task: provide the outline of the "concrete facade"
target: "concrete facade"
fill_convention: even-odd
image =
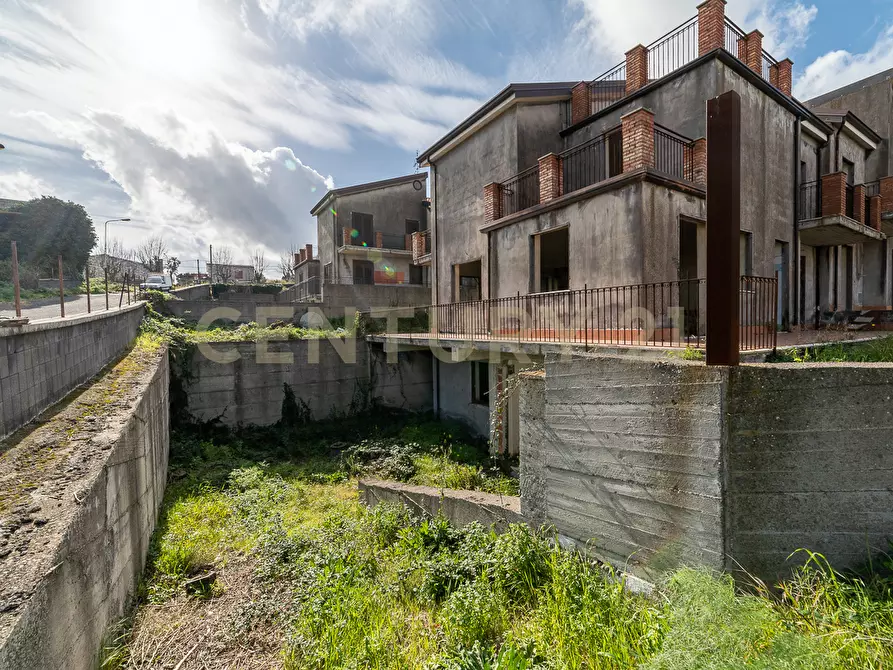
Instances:
[[[210,285],[208,284],[198,284],[196,285],[188,286],[176,288],[171,290],[171,294],[182,300],[211,300]]]
[[[62,398],[69,392],[95,375],[106,365],[124,352],[136,337],[144,312],[143,303],[111,312],[101,312],[64,319],[55,319],[13,327],[0,327],[0,438],[5,437],[37,416],[42,411]]]
[[[165,348],[152,355],[150,364],[135,372],[126,372],[127,382],[107,389],[103,378],[62,411],[62,416],[41,426],[14,447],[13,452],[27,448],[30,440],[42,440],[44,431],[53,434],[55,421],[70,421],[93,402],[109,403],[108,394],[113,392],[119,407],[101,416],[102,430],[82,433],[73,446],[54,444],[70,475],[38,486],[30,495],[43,517],[42,525],[30,528],[25,554],[13,553],[0,560],[0,602],[4,603],[0,619],[0,670],[78,670],[97,667],[100,648],[109,627],[124,617],[126,605],[141,576],[166,485],[169,442],[168,358]],[[0,529],[9,532],[9,519],[0,514]],[[10,548],[24,528],[9,537]]]
[[[511,523],[523,523],[524,519],[520,512],[520,502],[518,497],[484,493],[473,491],[460,491],[377,480],[359,480],[358,485],[361,500],[372,508],[382,502],[402,504],[418,515],[434,517],[442,513],[453,525],[462,526],[472,523],[478,523],[487,528],[491,528],[498,532],[504,531]]]
[[[400,352],[396,363],[388,362],[382,349],[361,339],[330,342],[325,340],[270,341],[265,347],[253,342],[203,344],[192,358],[186,386],[189,413],[199,421],[218,419],[225,425],[270,425],[280,420],[285,383],[289,385],[298,401],[305,403],[314,421],[364,410],[374,402],[384,406],[416,411],[426,411],[432,408],[432,370],[429,352]]]
[[[565,539],[591,548],[598,556],[649,580],[680,565],[701,565],[734,573],[742,569],[769,581],[785,575],[799,559],[786,560],[797,548],[822,552],[837,570],[855,567],[886,548],[893,535],[893,494],[885,484],[893,462],[893,415],[888,398],[893,397],[893,366],[884,364],[761,365],[721,368],[677,360],[649,361],[638,358],[591,356],[568,361],[548,356],[543,375],[522,375],[521,412],[522,512],[530,522],[552,524]]]

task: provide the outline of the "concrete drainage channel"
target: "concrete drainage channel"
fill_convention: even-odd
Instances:
[[[140,579],[165,486],[169,444],[168,358],[165,347],[138,345],[91,384],[6,440],[0,453],[0,670],[95,667],[102,639],[110,625],[122,618],[128,598]]]

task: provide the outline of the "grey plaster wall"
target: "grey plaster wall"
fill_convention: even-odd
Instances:
[[[172,289],[171,294],[182,300],[199,300],[203,299],[210,300],[210,286],[207,284],[201,284]]]
[[[532,259],[532,235],[567,227],[569,236],[569,280],[571,289],[675,280],[679,277],[679,237],[680,215],[703,220],[706,206],[704,198],[674,190],[647,181],[637,180],[617,188],[511,224],[491,232],[491,288],[495,297],[506,297],[536,291],[531,283]]]
[[[480,260],[482,271],[482,297],[488,297],[488,257],[486,236],[479,232],[479,228],[484,222],[483,188],[487,183],[505,180],[528,166],[519,166],[518,157],[516,108],[512,108],[437,161],[436,206],[436,252],[433,262],[437,264],[436,277],[436,304],[453,302],[453,265]]]
[[[70,391],[94,376],[103,367],[125,351],[137,334],[144,312],[143,303],[122,309],[13,327],[0,327],[0,438],[10,434],[66,395]]]
[[[472,402],[472,371],[470,362],[450,362],[438,361],[439,370],[438,385],[439,410],[442,417],[455,419],[464,423],[476,434],[483,437],[490,437],[490,406]],[[495,383],[497,371],[496,366],[491,365],[489,375],[491,386]]]
[[[889,551],[888,541],[893,538],[893,491],[890,486],[893,457],[893,366],[886,364],[747,365],[731,371],[728,399],[727,503],[729,532],[728,557],[759,575],[770,579],[784,572],[789,554],[802,547],[823,553],[836,569],[854,568],[879,551]]]
[[[418,285],[343,285],[325,284],[323,288],[323,301],[328,309],[342,309],[346,307],[353,307],[361,311],[368,311],[377,308],[384,308],[418,306],[429,306],[431,296],[429,287]]]
[[[42,550],[16,557],[12,574],[0,567],[7,584],[16,584],[26,601],[10,611],[5,608],[0,628],[0,670],[79,670],[97,667],[99,651],[108,629],[124,616],[126,605],[141,576],[166,485],[169,448],[168,360],[166,350],[161,350],[152,365],[116,390],[116,398],[127,397],[126,408],[101,418],[107,423],[102,432],[86,433],[67,463],[69,476],[52,481],[53,491],[42,491],[44,526],[34,527],[30,538],[34,546],[42,546]]]
[[[432,406],[431,367],[429,351],[401,352],[396,363],[388,363],[381,348],[371,349],[363,339],[343,341],[338,349],[330,340],[305,340],[268,343],[267,350],[253,342],[215,343],[201,347],[192,360],[186,387],[189,413],[198,420],[205,421],[217,418],[225,425],[270,425],[280,420],[285,383],[290,386],[297,400],[305,402],[314,420],[365,409],[374,398],[380,405],[416,411],[428,411]]]
[[[336,236],[336,222],[335,217],[330,208],[321,212],[317,216],[317,236],[318,256],[321,266],[320,275],[324,276],[326,264],[332,264],[332,278],[337,277],[335,265],[336,247],[340,247],[342,239]]]
[[[519,105],[516,112],[518,164],[518,171],[537,165],[539,158],[549,153],[560,153],[563,149],[563,141],[559,133],[561,129],[563,120],[563,111],[561,103],[547,103],[549,104]]]
[[[462,526],[472,523],[479,523],[486,528],[492,528],[498,532],[504,531],[511,523],[523,523],[524,519],[520,512],[520,500],[513,496],[503,496],[473,491],[444,489],[412,485],[389,481],[361,480],[358,485],[361,500],[370,507],[374,507],[383,502],[401,504],[407,507],[413,512],[423,516],[433,517],[442,513],[453,525]]]
[[[843,162],[844,159],[848,160],[854,164],[854,184],[861,184],[871,180],[866,180],[866,160],[867,152],[858,142],[842,131],[839,135],[835,134],[835,141],[838,148],[836,165],[833,171],[844,171]]]

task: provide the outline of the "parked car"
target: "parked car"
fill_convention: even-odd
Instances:
[[[140,290],[157,290],[166,292],[170,291],[172,287],[172,283],[170,279],[167,275],[158,274],[148,275],[146,280],[140,284]]]

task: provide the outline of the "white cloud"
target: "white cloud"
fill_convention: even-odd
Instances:
[[[54,191],[45,181],[24,171],[20,170],[12,173],[0,174],[0,199],[28,200],[45,195],[53,195]]]
[[[802,75],[795,81],[794,92],[796,97],[805,100],[830,91],[889,68],[893,67],[893,26],[890,26],[881,32],[873,46],[867,52],[854,54],[845,50],[833,50],[819,57],[805,68]]]

